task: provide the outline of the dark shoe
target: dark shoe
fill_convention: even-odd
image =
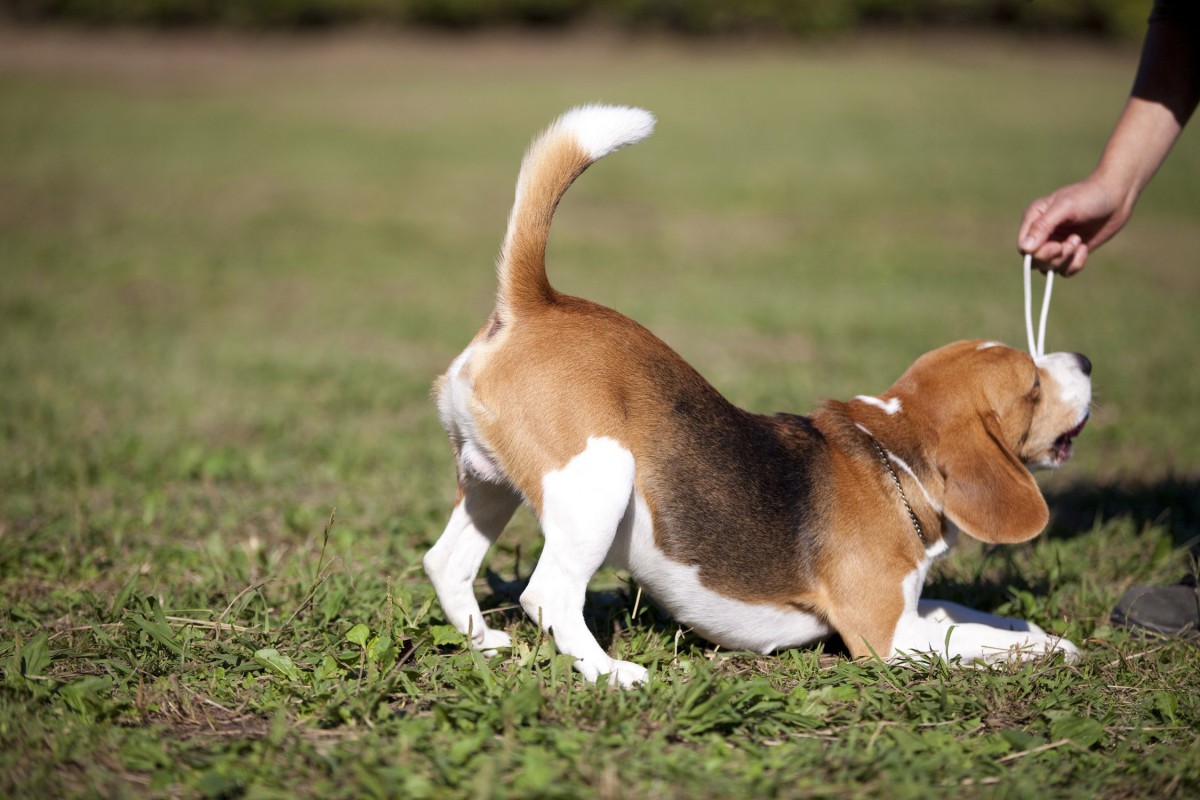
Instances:
[[[1166,635],[1195,636],[1200,629],[1200,594],[1193,576],[1189,576],[1176,585],[1165,586],[1141,585],[1131,587],[1117,603],[1109,618],[1114,625],[1143,629]]]

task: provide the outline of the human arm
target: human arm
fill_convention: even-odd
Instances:
[[[1137,200],[1166,157],[1200,100],[1200,33],[1195,12],[1190,9],[1178,17],[1159,14],[1157,7],[1146,37],[1134,88],[1093,172],[1081,182],[1065,186],[1028,205],[1018,233],[1019,250],[1032,254],[1039,269],[1056,270],[1070,276],[1083,268],[1090,253],[1111,238],[1127,223]]]

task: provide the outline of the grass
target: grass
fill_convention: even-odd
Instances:
[[[1029,546],[992,550],[967,544],[936,568],[927,594],[1030,618],[1085,645],[1081,663],[1044,662],[987,671],[849,661],[836,645],[765,656],[716,650],[674,626],[613,573],[597,577],[588,613],[605,647],[652,668],[651,686],[626,693],[585,685],[513,607],[511,581],[528,575],[540,543],[527,513],[497,546],[480,591],[518,646],[490,660],[466,650],[442,617],[419,563],[453,504],[453,472],[427,389],[488,313],[492,270],[521,149],[534,131],[570,104],[597,99],[646,105],[661,118],[654,138],[595,167],[563,203],[550,252],[555,284],[618,308],[657,330],[735,401],[759,410],[809,410],[820,397],[880,391],[921,351],[963,336],[1024,340],[1014,229],[1025,202],[1089,170],[1128,87],[1136,54],[1055,41],[870,39],[758,49],[592,39],[209,39],[5,31],[0,37],[0,796],[489,797],[943,796],[1186,797],[1200,792],[1200,655],[1192,641],[1137,638],[1107,625],[1109,607],[1131,583],[1178,579],[1183,545],[1200,535],[1200,369],[1197,364],[1200,140],[1186,133],[1125,233],[1095,256],[1084,276],[1059,285],[1049,327],[1050,348],[1086,351],[1096,364],[1097,407],[1073,465],[1041,480],[1056,515],[1048,533]]]

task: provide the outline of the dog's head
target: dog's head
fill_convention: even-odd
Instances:
[[[990,543],[1012,543],[1027,540],[1043,530],[1048,520],[1048,509],[1029,469],[1056,468],[1069,459],[1073,450],[1072,440],[1081,432],[1088,417],[1091,398],[1090,361],[1079,353],[1054,353],[1037,358],[995,342],[963,340],[923,355],[903,374],[890,393],[902,398],[904,408],[919,415],[929,426],[927,441],[933,442],[930,455],[945,482],[944,509],[946,516],[969,535]]]

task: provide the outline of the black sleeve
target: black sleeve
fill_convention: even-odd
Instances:
[[[1151,23],[1161,21],[1169,21],[1183,23],[1195,28],[1200,26],[1200,2],[1196,0],[1155,0],[1149,19]]]

